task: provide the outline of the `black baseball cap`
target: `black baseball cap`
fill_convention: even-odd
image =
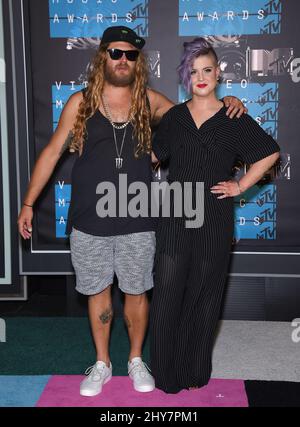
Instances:
[[[145,44],[145,39],[144,39],[136,34],[133,30],[127,27],[123,26],[111,26],[113,27],[108,27],[103,33],[103,35],[101,41],[100,46],[107,43],[118,41],[122,41],[127,42],[131,44],[138,49],[142,49]]]

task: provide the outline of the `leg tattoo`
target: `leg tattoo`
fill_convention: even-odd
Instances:
[[[125,315],[124,318],[126,324],[128,329],[131,328],[132,325],[128,317]]]
[[[113,310],[111,305],[109,308],[105,310],[102,314],[100,314],[99,318],[102,323],[102,324],[106,324],[110,322],[112,320],[113,314]]]

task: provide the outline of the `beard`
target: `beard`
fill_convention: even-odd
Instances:
[[[124,87],[129,86],[134,82],[135,78],[135,73],[134,69],[130,69],[128,65],[124,64],[125,65],[119,65],[114,68],[110,67],[111,66],[106,65],[104,73],[105,78],[108,83],[113,85],[117,87]],[[119,70],[117,69],[128,69],[129,73],[125,75],[118,75],[115,70]]]

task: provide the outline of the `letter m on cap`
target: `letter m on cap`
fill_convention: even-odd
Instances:
[[[6,342],[6,325],[5,320],[0,318],[0,343],[2,342]]]

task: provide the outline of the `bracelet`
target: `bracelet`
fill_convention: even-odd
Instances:
[[[24,206],[25,204],[25,206],[33,208],[33,205],[28,205],[30,204],[23,203]]]

